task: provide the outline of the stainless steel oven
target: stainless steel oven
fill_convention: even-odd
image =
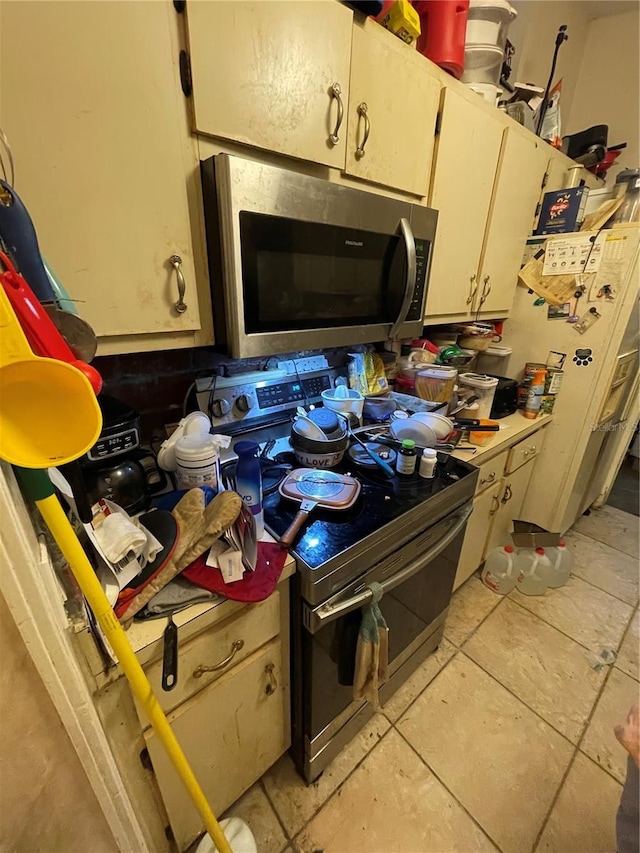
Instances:
[[[237,358],[411,337],[422,332],[431,253],[436,233],[437,211],[290,171],[223,154],[201,162],[201,171],[216,338]]]
[[[383,704],[441,641],[466,524],[473,505],[468,501],[449,513],[317,606],[308,605],[302,594],[300,573],[293,577],[294,593],[292,601],[292,679],[295,685],[292,712],[292,754],[298,769],[308,782],[313,781],[375,712],[369,702],[353,699],[353,682],[356,642],[361,619],[361,609],[371,595],[367,587],[373,581],[380,583],[385,593],[379,605],[389,628],[389,679],[378,693]]]

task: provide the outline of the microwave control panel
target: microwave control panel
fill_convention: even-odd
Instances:
[[[283,375],[283,371],[263,372],[264,380],[259,373],[244,376],[196,379],[196,391],[199,408],[210,416],[213,431],[234,435],[254,426],[260,426],[288,419],[299,405],[316,404],[321,401],[321,391],[334,387],[338,375],[346,375],[346,369],[327,368],[323,370],[295,375]]]
[[[426,241],[416,239],[415,243],[416,249],[416,280],[412,297],[406,320],[421,320],[423,316],[423,306],[425,290],[426,274],[428,265],[430,244]]]

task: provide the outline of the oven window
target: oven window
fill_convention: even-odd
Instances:
[[[270,332],[343,326],[389,323],[395,319],[401,304],[406,273],[406,260],[399,236],[302,221],[242,211],[240,217],[245,333]]]

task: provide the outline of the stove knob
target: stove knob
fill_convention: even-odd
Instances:
[[[228,414],[230,410],[230,405],[228,401],[224,399],[213,399],[211,406],[211,414],[216,418],[221,418]]]
[[[249,396],[245,394],[238,396],[234,404],[240,413],[245,413],[252,409],[254,405],[254,400]]]

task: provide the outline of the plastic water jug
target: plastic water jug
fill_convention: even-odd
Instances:
[[[517,589],[521,592],[528,595],[543,595],[548,587],[548,580],[551,570],[551,563],[543,548],[534,549],[522,549],[517,556],[517,568],[518,572]]]
[[[469,5],[469,0],[449,0],[445,3],[440,0],[414,0],[414,7],[420,17],[422,33],[417,42],[417,50],[437,65],[457,79],[461,78],[464,68],[465,37]]]
[[[546,554],[550,561],[551,565],[548,578],[548,586],[551,588],[557,588],[565,584],[568,580],[573,567],[573,556],[567,547],[565,541],[561,540],[558,546],[546,549]]]
[[[500,547],[494,548],[487,556],[481,575],[482,582],[496,593],[506,595],[513,589],[517,582],[518,574],[516,567],[516,556],[513,546],[507,545]]]

